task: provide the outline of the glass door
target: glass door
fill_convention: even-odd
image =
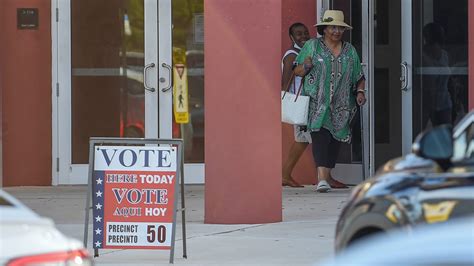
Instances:
[[[344,11],[346,21],[354,27],[344,38],[355,46],[361,58],[366,79],[366,89],[367,103],[361,108],[356,116],[356,123],[353,129],[354,135],[353,143],[341,149],[341,154],[335,170],[337,176],[343,176],[346,182],[356,184],[373,174],[378,167],[389,159],[400,156],[402,152],[402,94],[400,88],[401,36],[401,7],[402,0],[355,0],[351,1],[333,0],[323,0],[330,8]]]
[[[382,0],[368,0],[370,8],[369,19],[372,19],[373,27],[372,36],[370,44],[372,47],[373,59],[371,71],[373,71],[371,91],[371,106],[370,110],[371,122],[371,128],[373,128],[373,134],[370,141],[372,154],[370,155],[371,175],[384,163],[388,160],[402,155],[402,150],[406,147],[405,142],[411,142],[411,136],[406,136],[403,132],[411,132],[411,129],[406,128],[411,124],[405,118],[410,117],[403,113],[410,111],[410,91],[402,92],[400,78],[400,73],[402,58],[402,40],[406,40],[402,35],[405,31],[406,24],[409,24],[409,18],[402,17],[402,9],[409,5],[409,1],[399,0],[388,1]],[[407,52],[410,47],[406,47]],[[405,10],[404,14],[408,14]],[[408,82],[412,79],[408,78]]]
[[[345,143],[341,145],[339,155],[336,166],[333,172],[334,177],[347,184],[357,184],[363,181],[368,172],[368,143],[369,130],[368,123],[368,110],[369,102],[361,108],[359,108],[352,123],[352,142],[349,144]],[[346,22],[354,28],[344,33],[343,37],[344,41],[350,42],[356,49],[361,59],[366,78],[368,78],[368,58],[366,48],[364,41],[368,34],[368,26],[364,22],[365,17],[360,15],[365,11],[364,7],[365,3],[361,1],[329,0],[322,0],[321,3],[322,8],[321,13],[321,17],[326,9],[330,9],[343,10]],[[366,88],[370,83],[366,81]]]
[[[468,33],[467,0],[455,0],[456,4],[441,0],[367,0],[369,7],[369,18],[372,18],[373,28],[373,38],[369,38],[369,46],[373,44],[373,84],[370,88],[373,104],[370,109],[371,125],[374,133],[371,138],[371,151],[370,162],[372,174],[388,160],[409,153],[413,141],[420,132],[440,124],[455,124],[467,111],[467,73]]]
[[[184,142],[184,163],[185,183],[204,183],[204,145],[205,141],[204,136],[204,106],[205,108],[204,96],[204,0],[172,0],[172,21],[173,29],[172,34],[173,54],[173,66],[174,92],[173,133],[173,138],[182,138]]]
[[[412,31],[410,40],[412,64],[412,121],[412,134],[414,138],[424,130],[442,124],[450,124],[454,125],[467,113],[468,97],[468,0],[443,1],[439,0],[412,0],[411,8],[412,22],[410,26]]]
[[[115,1],[75,0],[53,1],[53,9],[56,14],[53,30],[55,37],[53,41],[57,54],[53,59],[54,63],[53,85],[56,95],[53,107],[53,174],[53,184],[87,184],[89,137],[139,137],[168,139],[172,137],[172,89],[171,0],[131,0]]]
[[[346,37],[357,49],[364,65],[368,102],[362,109],[361,138],[355,137],[359,129],[356,129],[352,145],[345,145],[335,170],[339,172],[338,176],[349,176],[349,181],[351,176],[366,176],[373,175],[377,169],[387,161],[410,152],[413,141],[420,132],[434,126],[447,123],[455,125],[467,111],[468,87],[468,13],[468,0],[456,0],[452,2],[440,0],[357,0],[350,1],[334,0],[321,0],[323,9],[328,8],[343,10],[347,20],[354,28]],[[356,168],[362,164],[364,168]]]
[[[371,133],[369,137],[369,172],[372,176],[379,167],[389,160],[410,152],[413,139],[412,130],[412,60],[411,55],[412,51],[411,40],[411,0],[395,0],[391,1],[379,0],[364,0],[367,6],[367,23],[371,25],[366,44],[370,60],[369,70],[371,74],[369,78],[369,125]]]

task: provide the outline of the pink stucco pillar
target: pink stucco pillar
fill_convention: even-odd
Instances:
[[[469,75],[468,83],[469,89],[468,95],[469,99],[469,110],[473,109],[474,107],[474,18],[472,15],[468,16],[468,33],[469,35],[468,39],[469,47],[468,49],[469,59],[468,63]],[[468,14],[474,14],[474,1],[468,1]]]
[[[0,104],[2,118],[0,127],[2,140],[2,153],[3,186],[51,186],[52,160],[52,137],[51,62],[51,0],[0,0],[0,65],[0,77],[0,90],[2,100]],[[17,29],[17,8],[38,8],[38,27],[34,29]]]
[[[281,0],[204,0],[205,18],[205,100],[206,106],[205,119],[206,123],[205,132],[206,143],[205,148],[205,222],[229,224],[238,223],[261,223],[278,222],[282,220],[281,157],[280,92],[281,21]]]

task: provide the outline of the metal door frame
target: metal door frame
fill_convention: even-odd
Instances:
[[[405,75],[406,89],[401,91],[402,95],[402,112],[401,116],[402,122],[402,154],[404,155],[410,153],[413,140],[412,95],[413,76],[412,47],[412,0],[401,0],[401,64],[405,62],[406,64],[406,71]],[[402,76],[404,70],[402,68]]]
[[[370,18],[374,18],[374,0],[363,0],[362,5],[362,25],[364,25],[362,32],[362,61],[366,63],[365,73],[366,75],[367,101],[366,105],[362,108],[363,126],[362,124],[363,132],[363,146],[364,154],[363,152],[364,160],[364,179],[366,179],[374,174],[375,170],[374,169],[375,162],[373,154],[374,154],[375,141],[374,136],[374,67],[374,20]]]

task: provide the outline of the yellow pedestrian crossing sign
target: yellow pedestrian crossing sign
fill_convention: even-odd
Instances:
[[[176,123],[189,123],[188,96],[188,91],[187,70],[184,64],[175,64],[173,68],[173,78],[174,82],[173,89],[173,97],[174,115]]]

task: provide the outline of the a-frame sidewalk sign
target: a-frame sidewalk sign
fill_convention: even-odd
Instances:
[[[153,249],[170,250],[169,262],[174,263],[176,222],[177,212],[181,210],[182,220],[183,257],[187,259],[186,248],[185,203],[184,195],[183,150],[183,139],[110,138],[91,137],[89,143],[89,163],[88,186],[86,201],[84,231],[84,246],[87,247],[88,241],[90,211],[92,211],[94,257],[99,257],[99,249]],[[181,195],[181,208],[177,209],[178,195]]]

